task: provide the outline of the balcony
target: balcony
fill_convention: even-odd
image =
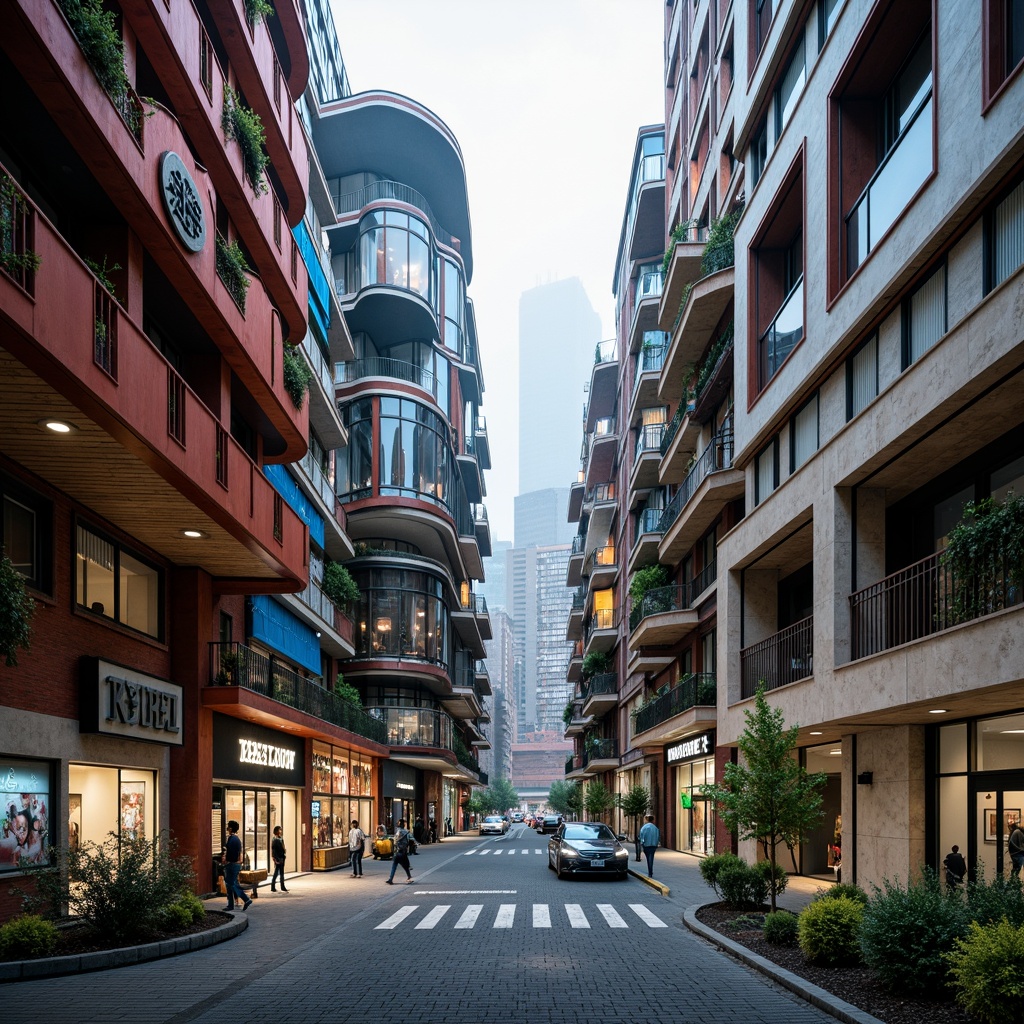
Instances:
[[[581,515],[585,492],[585,473],[582,469],[578,471],[576,480],[570,486],[570,490],[568,502],[567,521],[571,523],[578,523]]]
[[[582,582],[585,557],[586,534],[577,533],[573,538],[567,565],[566,586],[579,586]]]
[[[334,375],[318,344],[312,331],[307,331],[302,346],[303,353],[320,387],[311,384],[309,394],[309,421],[325,448],[331,449],[348,446],[347,432],[340,418],[335,397]],[[327,506],[333,508],[333,499]]]
[[[566,641],[572,641],[582,639],[582,628],[583,618],[586,602],[587,589],[585,584],[581,584],[573,594],[571,606],[566,629]]]
[[[596,652],[608,653],[614,646],[618,637],[618,625],[619,611],[616,607],[611,609],[597,609],[584,624],[584,639],[583,656]]]
[[[689,365],[697,363],[733,300],[735,267],[729,266],[698,280],[689,292],[677,323],[661,323],[662,330],[671,328],[672,337],[660,378],[659,394],[663,401],[674,402],[681,399]]]
[[[717,690],[716,675],[704,673],[685,677],[669,690],[642,706],[632,717],[633,745],[650,743],[664,744],[679,737],[698,720],[714,721],[717,715]],[[686,714],[697,708],[707,709],[707,713],[701,716]]]
[[[473,435],[474,450],[482,471],[491,469],[491,459],[489,441],[485,416],[477,415],[475,421]]]
[[[258,702],[253,703],[240,696],[238,691],[244,690],[288,706],[320,723],[326,723],[381,744],[387,744],[386,725],[358,705],[342,699],[322,685],[319,677],[305,678],[289,668],[241,643],[209,643],[209,682],[203,692],[203,706],[220,709],[233,705],[245,705],[253,709],[274,712]],[[307,734],[312,735],[316,727],[314,723]]]
[[[616,405],[619,365],[616,343],[614,339],[600,342],[596,347],[594,364],[589,389],[589,396],[584,423],[584,430],[588,433],[595,431],[598,420],[614,415]]]
[[[813,615],[790,626],[763,640],[742,649],[740,653],[742,698],[753,697],[762,682],[767,690],[772,690],[813,676]]]
[[[486,658],[486,651],[484,641],[491,638],[490,624],[484,596],[471,593],[462,604],[451,609],[451,621],[463,642],[476,658]]]
[[[629,423],[634,424],[637,410],[649,407],[658,403],[657,392],[660,375],[668,345],[668,335],[660,331],[650,331],[645,334],[640,351],[635,355],[632,391],[629,406]]]
[[[644,508],[640,514],[636,524],[636,534],[627,567],[630,577],[639,568],[652,564],[657,561],[658,549],[662,536],[659,526],[664,509],[660,508]]]
[[[433,373],[411,362],[388,357],[374,356],[336,364],[334,379],[336,384],[342,387],[364,380],[378,378],[397,380],[412,384],[426,392],[436,401],[437,395],[437,383]]]
[[[704,423],[709,420],[718,406],[729,392],[733,382],[733,325],[730,324],[709,352],[697,372],[694,387],[695,394],[693,416],[697,423]]]
[[[583,658],[583,642],[582,639],[575,642],[566,665],[566,678],[568,682],[573,683],[577,682],[581,679]]]
[[[694,402],[690,399],[685,401],[681,400],[672,419],[667,428],[661,444],[661,460],[659,468],[659,483],[664,484],[680,482],[683,478],[689,464],[700,433],[700,425],[694,413]]]
[[[607,542],[614,519],[618,511],[617,490],[614,483],[604,483],[590,490],[587,494],[585,505],[589,510],[586,534],[586,546],[589,550],[596,546],[602,546]]]
[[[607,417],[596,421],[593,432],[587,434],[586,481],[589,490],[610,481],[618,447],[617,423],[614,417]]]
[[[618,573],[615,548],[612,544],[594,549],[587,558],[584,569],[583,574],[588,583],[588,587],[591,592],[606,589],[611,586]]]
[[[678,584],[654,589],[647,593],[631,611],[629,644],[632,649],[648,646],[667,647],[675,644],[697,629],[699,616],[692,606],[690,584]]]
[[[680,561],[691,548],[714,522],[728,503],[743,496],[745,483],[743,471],[732,468],[733,446],[732,432],[716,435],[701,455],[666,509],[660,524],[664,536],[659,547],[659,559],[663,564],[672,565]]]
[[[582,755],[582,769],[584,775],[593,775],[616,768],[620,765],[617,749],[617,742],[614,738],[588,739],[584,744]]]
[[[629,336],[631,354],[639,351],[646,333],[659,329],[658,319],[663,285],[663,276],[661,270],[647,265],[638,277],[634,296],[634,305]]]
[[[476,504],[472,508],[474,531],[480,555],[485,558],[492,556],[492,548],[489,521],[486,507],[481,504]],[[476,578],[480,578],[477,574],[471,574]]]
[[[661,459],[661,446],[667,427],[666,422],[645,424],[639,429],[630,478],[630,491],[634,493],[657,486]]]
[[[611,672],[597,674],[584,682],[581,688],[583,697],[582,712],[583,717],[599,718],[618,705],[618,678],[616,673]]]
[[[851,595],[852,660],[867,657],[923,638],[1024,602],[1024,589],[1020,582],[1020,567],[1011,565],[1000,550],[994,557],[979,560],[974,573],[962,578],[943,562],[943,553],[935,553]]]
[[[685,288],[701,277],[701,264],[708,230],[690,223],[675,243],[669,265],[658,313],[659,322],[672,323],[680,306]]]
[[[568,780],[578,779],[583,777],[583,758],[581,754],[571,754],[566,758],[565,765],[565,778]]]
[[[481,697],[492,696],[492,690],[488,671],[485,660],[477,660],[475,664],[475,679],[477,690]]]

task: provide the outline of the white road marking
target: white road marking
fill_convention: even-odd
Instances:
[[[666,928],[669,926],[650,911],[645,906],[637,904],[629,904],[630,907],[645,924],[652,928]]]
[[[516,904],[500,904],[493,926],[496,929],[509,929],[513,927],[516,908]]]
[[[450,905],[437,905],[414,927],[417,929],[433,929],[450,908]]]
[[[392,915],[383,922],[377,926],[375,930],[392,930],[395,928],[411,914],[416,910],[415,906],[405,906]]]
[[[480,894],[517,895],[517,890],[496,889],[494,890],[418,890],[407,895],[423,896],[435,895],[463,895],[468,894],[473,895]]]
[[[547,904],[533,904],[533,928],[550,928],[551,924],[549,908]]]
[[[628,928],[628,924],[618,913],[611,904],[598,904],[597,908],[611,928]]]
[[[576,904],[565,904],[565,908],[572,928],[589,928],[591,927],[580,905]]]
[[[464,911],[455,926],[456,929],[469,929],[473,928],[483,908],[483,905],[469,905]]]

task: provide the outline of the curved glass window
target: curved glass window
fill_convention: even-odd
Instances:
[[[408,399],[382,396],[380,400],[380,433],[379,474],[381,495],[399,495],[429,500],[447,509],[453,482],[453,459],[448,439],[449,433],[446,421],[433,409]]]
[[[429,300],[431,293],[430,270],[430,242],[426,224],[408,213],[390,210],[373,210],[360,220],[360,256],[361,286],[385,284],[414,291]]]
[[[464,292],[461,274],[456,263],[448,258],[443,260],[444,268],[444,276],[443,289],[444,303],[442,333],[442,339],[445,347],[461,356],[462,350],[462,337]]]
[[[447,666],[450,628],[448,610],[443,600],[443,583],[427,573],[397,568],[356,570],[354,574],[361,593],[357,611],[358,630],[356,640],[356,657],[416,659]]]
[[[371,496],[372,491],[372,400],[367,398],[350,403],[343,410],[344,421],[349,431],[349,445],[344,449],[338,449],[336,456],[337,492],[339,497],[350,500]]]

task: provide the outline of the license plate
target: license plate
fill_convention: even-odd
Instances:
[[[605,866],[605,859],[590,859],[590,866],[597,868]]]

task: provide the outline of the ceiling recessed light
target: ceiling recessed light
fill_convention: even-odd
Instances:
[[[811,730],[810,735],[814,736],[818,736],[823,735],[822,731],[812,731]]]
[[[193,539],[205,538],[208,535],[203,532],[195,529],[183,529],[181,532],[183,536]]]
[[[933,709],[929,711],[929,714],[942,714],[947,713],[947,709]]]
[[[830,756],[839,756],[843,753],[840,748],[836,748],[829,751]]]
[[[62,420],[54,418],[45,418],[36,422],[40,427],[49,432],[61,435],[66,435],[72,433],[75,429],[72,425]]]

